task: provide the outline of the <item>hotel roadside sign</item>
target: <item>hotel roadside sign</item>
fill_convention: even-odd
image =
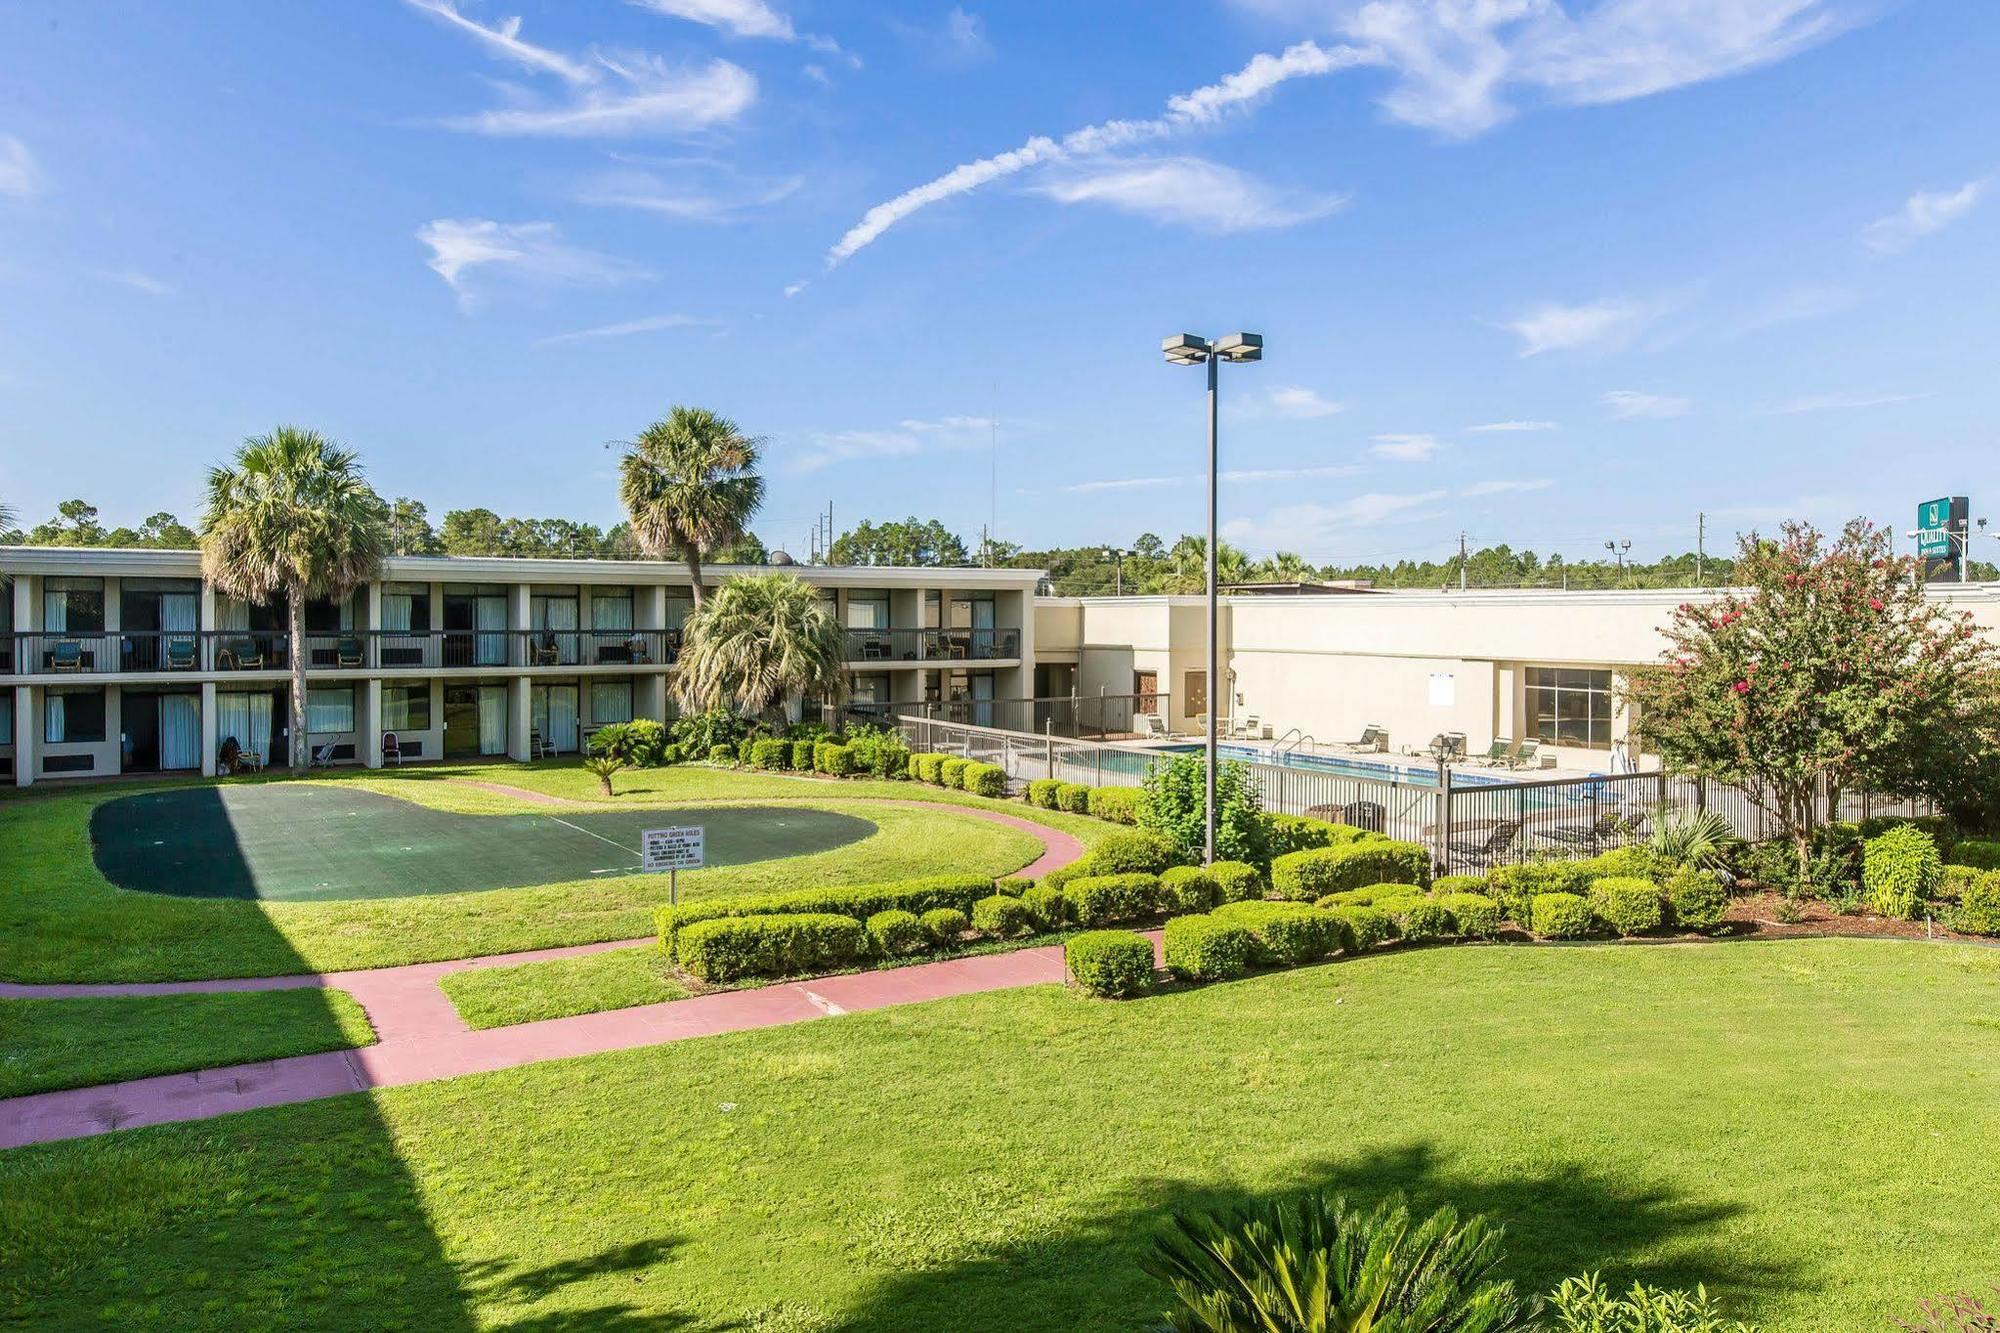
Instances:
[[[1966,537],[1969,506],[1967,498],[1960,496],[1927,500],[1918,506],[1916,531],[1917,553],[1923,560],[1927,577],[1935,578],[1958,572]]]

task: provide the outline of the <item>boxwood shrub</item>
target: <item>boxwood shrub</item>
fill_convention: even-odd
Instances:
[[[1486,894],[1487,878],[1481,875],[1454,874],[1437,877],[1432,883],[1431,887],[1434,892],[1440,895],[1466,893]]]
[[[1964,889],[1962,901],[1956,913],[1956,928],[1963,932],[1984,935],[2000,935],[2000,872],[1988,872]]]
[[[1215,919],[1247,927],[1256,942],[1252,958],[1261,963],[1288,965],[1318,960],[1335,951],[1344,942],[1339,920],[1330,913],[1303,903],[1248,901],[1222,905],[1211,914]]]
[[[1088,814],[1090,788],[1082,784],[1061,782],[1057,786],[1057,808],[1068,813]]]
[[[1350,843],[1292,852],[1278,857],[1272,863],[1271,882],[1274,894],[1281,899],[1310,902],[1333,892],[1387,882],[1421,886],[1429,882],[1430,852],[1420,844],[1375,838]]]
[[[761,738],[750,742],[748,761],[752,768],[767,770],[781,769],[788,766],[791,752],[790,742],[773,738]]]
[[[793,771],[808,772],[813,769],[813,754],[815,742],[811,740],[802,739],[790,741],[789,766]]]
[[[1138,821],[1139,805],[1144,793],[1142,788],[1130,786],[1103,786],[1090,789],[1087,799],[1087,812],[1092,816],[1111,822],[1134,826]]]
[[[1008,779],[1004,768],[993,764],[976,762],[967,764],[960,772],[960,779],[963,789],[970,793],[996,799],[1005,797]]]
[[[934,943],[915,913],[900,909],[889,909],[871,915],[866,922],[867,934],[876,951],[884,957],[899,957],[924,952]]]
[[[1346,889],[1323,895],[1314,901],[1319,907],[1363,906],[1376,905],[1389,899],[1422,896],[1423,890],[1412,884],[1396,883],[1382,883],[1351,889]]]
[[[1664,889],[1672,923],[1683,929],[1707,932],[1723,925],[1729,903],[1729,892],[1717,876],[1694,866],[1684,866],[1669,879]]]
[[[1121,997],[1141,993],[1152,984],[1154,953],[1152,943],[1136,933],[1118,930],[1093,930],[1072,937],[1065,945],[1065,962],[1071,976],[1080,988],[1091,994],[1103,997]]]
[[[1915,920],[1920,904],[1935,898],[1942,881],[1942,861],[1932,836],[1913,824],[1902,824],[1866,841],[1864,848],[1862,884],[1873,910],[1886,917]]]
[[[1073,880],[1062,888],[1071,917],[1080,925],[1093,927],[1155,915],[1160,908],[1160,879],[1146,872],[1087,876]]]
[[[1179,860],[1179,851],[1174,841],[1165,834],[1150,830],[1133,829],[1113,831],[1100,838],[1084,858],[1093,874],[1160,873]]]
[[[695,923],[718,918],[745,916],[832,913],[863,921],[884,910],[897,909],[920,913],[942,906],[968,912],[973,902],[994,892],[992,879],[974,875],[943,875],[898,881],[795,891],[781,894],[751,895],[704,900],[656,909],[656,919],[664,948],[673,953],[675,934]]]
[[[1589,905],[1581,895],[1565,892],[1549,892],[1534,895],[1530,910],[1530,927],[1537,935],[1557,939],[1583,938],[1593,933],[1594,923]]]
[[[1248,970],[1254,946],[1253,934],[1245,925],[1203,914],[1175,917],[1167,922],[1163,938],[1163,952],[1166,968],[1176,976],[1192,981],[1219,981],[1241,976]]]
[[[1019,898],[997,893],[977,901],[973,906],[971,920],[973,929],[1002,938],[1009,938],[1029,932],[1033,925],[1029,910]]]
[[[1621,935],[1636,935],[1660,928],[1664,918],[1664,906],[1660,889],[1649,879],[1625,876],[1611,876],[1595,880],[1588,894],[1588,904],[1593,914]]]
[[[1456,891],[1439,894],[1438,903],[1450,913],[1458,935],[1470,939],[1490,939],[1497,936],[1502,919],[1499,907],[1491,897],[1479,892]]]
[[[971,761],[961,756],[946,756],[939,764],[939,784],[947,788],[962,789],[962,777],[964,770]]]
[[[937,781],[937,770],[943,756],[933,752],[911,753],[908,761],[907,772],[912,780],[935,785]]]
[[[719,984],[744,977],[806,973],[846,966],[866,956],[870,939],[860,922],[851,917],[824,913],[719,917],[691,924],[677,932],[674,957],[683,970],[702,981]]]
[[[850,776],[856,771],[857,765],[849,747],[840,743],[821,739],[814,745],[814,767],[817,772],[836,777]]]
[[[1058,808],[1057,795],[1060,782],[1054,779],[1031,779],[1026,785],[1026,798],[1029,803],[1039,808],[1053,810]]]
[[[735,765],[737,757],[737,749],[735,745],[730,743],[718,743],[710,747],[705,756],[709,763]]]
[[[1952,847],[1952,863],[1972,867],[1982,870],[2000,869],[2000,840],[1974,839],[1962,839]]]
[[[919,923],[931,939],[940,945],[949,946],[958,942],[970,927],[970,922],[966,912],[955,908],[934,908],[921,913]]]
[[[1244,862],[1217,861],[1207,869],[1218,886],[1220,902],[1232,902],[1263,898],[1267,888],[1263,874],[1254,866]]]
[[[1161,904],[1166,911],[1185,913],[1204,913],[1222,901],[1219,883],[1208,868],[1193,866],[1171,866],[1160,874]]]
[[[1379,839],[1381,835],[1354,826],[1301,815],[1272,813],[1265,816],[1267,839],[1271,855],[1275,857],[1297,851],[1350,844],[1359,841]]]
[[[1987,872],[1971,866],[1947,863],[1942,867],[1938,898],[1955,902],[1962,902],[1965,891]]]
[[[1068,901],[1062,888],[1041,885],[1026,889],[1019,897],[1037,928],[1044,931],[1058,930],[1071,920]]]
[[[1392,917],[1402,938],[1418,941],[1440,938],[1454,934],[1456,923],[1450,910],[1441,903],[1428,897],[1414,896],[1388,900],[1388,905],[1377,908]]]
[[[1341,948],[1347,954],[1357,954],[1379,947],[1395,938],[1395,923],[1387,913],[1373,907],[1361,906],[1349,906],[1331,909],[1329,913],[1338,924]]]

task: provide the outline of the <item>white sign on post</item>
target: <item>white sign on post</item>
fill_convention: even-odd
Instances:
[[[704,828],[700,826],[680,827],[643,830],[641,834],[642,872],[667,872],[670,876],[670,905],[677,905],[677,870],[699,868],[703,865],[704,845]]]

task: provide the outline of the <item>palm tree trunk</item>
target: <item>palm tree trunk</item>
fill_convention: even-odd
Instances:
[[[291,668],[291,695],[290,742],[288,748],[289,767],[296,773],[304,768],[309,755],[310,738],[306,731],[306,659],[304,622],[305,616],[304,587],[293,583],[287,590],[289,657]]]
[[[693,610],[700,610],[704,602],[702,579],[702,567],[699,556],[690,552],[684,555],[684,561],[690,573],[692,605]]]

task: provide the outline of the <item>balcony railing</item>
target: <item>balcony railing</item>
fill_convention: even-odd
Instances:
[[[308,632],[303,638],[308,670],[420,670],[570,666],[655,666],[672,664],[680,653],[679,630],[490,630]],[[39,631],[0,636],[0,674],[27,676],[136,673],[289,671],[291,643],[285,631],[249,630],[204,631]]]
[[[1017,628],[982,628],[880,629],[848,628],[843,631],[846,639],[846,657],[849,662],[984,661],[1018,658],[1020,654],[1020,634]]]

